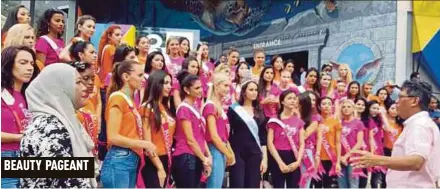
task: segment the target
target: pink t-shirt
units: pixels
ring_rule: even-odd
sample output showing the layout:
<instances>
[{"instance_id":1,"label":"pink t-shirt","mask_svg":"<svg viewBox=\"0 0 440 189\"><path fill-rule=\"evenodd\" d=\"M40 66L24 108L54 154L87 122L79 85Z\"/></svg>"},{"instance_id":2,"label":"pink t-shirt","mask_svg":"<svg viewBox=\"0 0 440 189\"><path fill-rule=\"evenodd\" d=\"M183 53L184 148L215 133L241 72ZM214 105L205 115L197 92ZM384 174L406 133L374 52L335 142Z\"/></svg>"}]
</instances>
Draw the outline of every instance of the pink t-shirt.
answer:
<instances>
[{"instance_id":1,"label":"pink t-shirt","mask_svg":"<svg viewBox=\"0 0 440 189\"><path fill-rule=\"evenodd\" d=\"M21 127L25 127L29 118L30 118L30 113L27 109L27 105L24 97L21 93L17 91L12 91L14 92L9 91L15 100L13 105L9 106L2 100L1 105L1 131L3 132L15 134L19 134L20 130L19 126L16 121L15 117L11 109L16 112L17 115L20 120ZM20 142L15 142L7 143L1 142L1 151L19 150ZM20 128L23 129L25 128Z\"/></svg>"},{"instance_id":2,"label":"pink t-shirt","mask_svg":"<svg viewBox=\"0 0 440 189\"><path fill-rule=\"evenodd\" d=\"M202 65L202 69L201 69L199 78L200 78L202 85L203 92L203 96L205 97L207 96L208 88L209 88L207 84L210 82L211 75L213 72L215 65L214 67L213 63L208 61L209 62L204 62Z\"/></svg>"},{"instance_id":3,"label":"pink t-shirt","mask_svg":"<svg viewBox=\"0 0 440 189\"><path fill-rule=\"evenodd\" d=\"M289 85L288 87L284 89L279 86L278 87L280 91L280 93L285 92L283 91L289 90L293 91L296 95L299 95L300 93L297 87L293 86L294 85Z\"/></svg>"},{"instance_id":4,"label":"pink t-shirt","mask_svg":"<svg viewBox=\"0 0 440 189\"><path fill-rule=\"evenodd\" d=\"M56 44L58 47L57 51L53 49L50 45L44 38L40 37L37 41L35 45L35 49L37 53L42 53L46 55L46 60L44 64L47 66L53 63L59 63L60 61L58 55L65 46L64 43L65 42L61 39L57 39L53 40Z\"/></svg>"},{"instance_id":5,"label":"pink t-shirt","mask_svg":"<svg viewBox=\"0 0 440 189\"><path fill-rule=\"evenodd\" d=\"M357 133L364 130L364 126L362 122L358 119L353 119L353 120L348 122L343 120L342 123L342 128L341 135L346 138L349 145L349 149L350 149L356 144L357 140ZM347 152L343 144L342 147L342 155L345 155Z\"/></svg>"},{"instance_id":6,"label":"pink t-shirt","mask_svg":"<svg viewBox=\"0 0 440 189\"><path fill-rule=\"evenodd\" d=\"M269 103L271 104L266 104L262 105L263 110L266 117L274 117L278 108L278 104L276 103ZM271 88L270 88L268 96L274 96L274 97L279 98L279 96L281 92L278 87L274 84L272 84ZM267 96L265 97L261 96L260 100L262 100L267 97Z\"/></svg>"},{"instance_id":7,"label":"pink t-shirt","mask_svg":"<svg viewBox=\"0 0 440 189\"><path fill-rule=\"evenodd\" d=\"M307 138L305 140L305 149L309 149L313 151L311 152L315 153L316 148L317 136L317 131L314 132L314 133ZM322 118L319 114L312 114L311 119L311 121L315 121L319 123L321 122Z\"/></svg>"},{"instance_id":8,"label":"pink t-shirt","mask_svg":"<svg viewBox=\"0 0 440 189\"><path fill-rule=\"evenodd\" d=\"M392 188L436 188L434 183L440 179L440 136L439 129L429 116L427 112L423 111L416 114L407 119L404 123L404 128L401 134L393 146L392 157L416 155L423 157L425 161L422 167L419 171L398 171L389 169L386 178L387 187Z\"/></svg>"},{"instance_id":9,"label":"pink t-shirt","mask_svg":"<svg viewBox=\"0 0 440 189\"><path fill-rule=\"evenodd\" d=\"M205 128L204 124L203 119L199 114L198 116L186 106L180 106L178 109L176 114L177 122L176 132L174 137L176 142L175 149L173 156L175 156L186 153L194 154L193 150L188 146L187 140L182 127L182 121L186 120L191 122L192 128L192 133L199 146L204 154L206 150L205 145L206 142L205 137Z\"/></svg>"},{"instance_id":10,"label":"pink t-shirt","mask_svg":"<svg viewBox=\"0 0 440 189\"><path fill-rule=\"evenodd\" d=\"M274 145L277 150L292 150L292 148L287 137L288 136L289 136L293 137L293 141L297 149L299 149L299 135L300 131L304 126L305 123L300 119L296 116L293 116L287 119L280 119L288 128L287 127L288 132L286 136L285 128L284 130L279 124L273 122L269 122L267 126L269 128L274 130L274 142L273 140Z\"/></svg>"},{"instance_id":11,"label":"pink t-shirt","mask_svg":"<svg viewBox=\"0 0 440 189\"><path fill-rule=\"evenodd\" d=\"M375 121L374 120L370 118L369 123L369 132L372 131L373 131L373 136L376 147L375 150L375 154L378 155L382 155L384 154L383 149L383 143L384 133L381 125L377 125Z\"/></svg>"},{"instance_id":12,"label":"pink t-shirt","mask_svg":"<svg viewBox=\"0 0 440 189\"><path fill-rule=\"evenodd\" d=\"M204 107L203 109L203 113L202 114L206 121L207 119L207 117L211 115L215 116L216 122L217 132L222 141L226 143L228 141L229 129L229 122L225 112L223 112L223 115L219 115L219 114L215 106L212 102L207 102ZM206 133L206 138L207 142L212 142L211 136L210 135L208 131Z\"/></svg>"},{"instance_id":13,"label":"pink t-shirt","mask_svg":"<svg viewBox=\"0 0 440 189\"><path fill-rule=\"evenodd\" d=\"M175 78L177 74L182 68L182 66L184 59L183 57L173 58L170 57L170 63L166 65L167 72L171 74L173 78Z\"/></svg>"}]
</instances>

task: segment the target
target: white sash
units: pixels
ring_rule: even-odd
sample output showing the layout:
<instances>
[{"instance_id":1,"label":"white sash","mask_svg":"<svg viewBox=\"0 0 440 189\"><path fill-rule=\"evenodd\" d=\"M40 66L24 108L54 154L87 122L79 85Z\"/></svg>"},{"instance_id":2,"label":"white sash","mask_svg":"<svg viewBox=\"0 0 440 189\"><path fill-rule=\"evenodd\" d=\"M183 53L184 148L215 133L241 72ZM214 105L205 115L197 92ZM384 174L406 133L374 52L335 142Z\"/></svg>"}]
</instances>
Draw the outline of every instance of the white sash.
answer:
<instances>
[{"instance_id":1,"label":"white sash","mask_svg":"<svg viewBox=\"0 0 440 189\"><path fill-rule=\"evenodd\" d=\"M57 54L57 55L59 54L59 50L58 50L59 48L57 44L49 37L47 35L44 35L40 37L42 38L48 42L48 43L51 47Z\"/></svg>"},{"instance_id":2,"label":"white sash","mask_svg":"<svg viewBox=\"0 0 440 189\"><path fill-rule=\"evenodd\" d=\"M0 96L1 100L3 100L4 101L6 105L11 106L14 104L15 100L15 99L9 92L7 89L3 89L2 93L1 94L1 98Z\"/></svg>"},{"instance_id":3,"label":"white sash","mask_svg":"<svg viewBox=\"0 0 440 189\"><path fill-rule=\"evenodd\" d=\"M250 131L256 141L256 142L260 149L261 149L261 145L260 140L258 133L259 129L257 122L254 119L254 118L249 115L240 104L236 103L235 103L231 105L231 108L243 119L246 124L246 125Z\"/></svg>"},{"instance_id":4,"label":"white sash","mask_svg":"<svg viewBox=\"0 0 440 189\"><path fill-rule=\"evenodd\" d=\"M204 125L206 124L205 121L205 120L197 110L192 106L187 103L188 102L182 101L179 105L176 110L176 114L178 112L181 107L186 107L195 115L197 119L201 120L202 124L198 126L203 128L203 132L205 132L205 128Z\"/></svg>"}]
</instances>

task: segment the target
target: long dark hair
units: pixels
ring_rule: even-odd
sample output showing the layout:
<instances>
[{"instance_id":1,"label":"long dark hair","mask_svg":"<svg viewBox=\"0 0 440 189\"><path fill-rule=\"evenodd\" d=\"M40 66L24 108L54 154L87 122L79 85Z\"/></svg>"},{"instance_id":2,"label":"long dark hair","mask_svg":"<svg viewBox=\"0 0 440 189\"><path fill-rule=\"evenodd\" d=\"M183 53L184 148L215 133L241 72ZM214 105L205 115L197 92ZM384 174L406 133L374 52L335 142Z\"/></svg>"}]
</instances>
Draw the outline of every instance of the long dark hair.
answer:
<instances>
[{"instance_id":1,"label":"long dark hair","mask_svg":"<svg viewBox=\"0 0 440 189\"><path fill-rule=\"evenodd\" d=\"M172 79L172 76L164 71L160 70L159 70L150 74L150 75L147 82L148 82L148 86L145 90L145 95L141 103L146 105L145 106L151 105L152 111L154 114L154 127L156 131L160 131L161 125L161 116L160 112L159 103L161 103L167 112L171 115L170 111L168 107L169 99L169 97L163 97L161 102L159 102L160 95L161 97L162 95L163 87L166 76L168 76Z\"/></svg>"},{"instance_id":2,"label":"long dark hair","mask_svg":"<svg viewBox=\"0 0 440 189\"><path fill-rule=\"evenodd\" d=\"M351 81L348 86L347 91L347 98L352 99L350 98L356 99L360 98L361 94L361 86L359 82L355 81ZM353 85L357 85L358 87L358 91L357 93L353 98L350 92L350 88Z\"/></svg>"},{"instance_id":3,"label":"long dark hair","mask_svg":"<svg viewBox=\"0 0 440 189\"><path fill-rule=\"evenodd\" d=\"M79 56L79 52L84 53L88 46L89 45L94 45L90 42L86 41L76 41L78 42L74 42L69 49L69 52L71 56L72 56L74 60L79 61L82 59Z\"/></svg>"},{"instance_id":4,"label":"long dark hair","mask_svg":"<svg viewBox=\"0 0 440 189\"><path fill-rule=\"evenodd\" d=\"M245 65L249 68L247 69L250 69L250 66L246 63L248 62L240 62L237 66L235 72L235 77L233 82L237 83L235 84L240 84L242 79L243 78L240 78L239 74L239 70L241 66L241 65Z\"/></svg>"},{"instance_id":5,"label":"long dark hair","mask_svg":"<svg viewBox=\"0 0 440 189\"><path fill-rule=\"evenodd\" d=\"M275 55L273 56L272 57L270 63L270 64L274 69L274 73L275 71L275 65L274 65L276 61L278 58L283 58L279 55ZM280 72L283 70L278 70ZM284 67L284 62L283 65Z\"/></svg>"},{"instance_id":6,"label":"long dark hair","mask_svg":"<svg viewBox=\"0 0 440 189\"><path fill-rule=\"evenodd\" d=\"M60 10L55 8L50 8L52 9L47 9L41 17L38 24L37 37L37 38L48 34L49 32L49 28L51 20L54 14L60 14L64 16L64 12ZM63 33L58 33L58 38L60 38L61 37Z\"/></svg>"},{"instance_id":7,"label":"long dark hair","mask_svg":"<svg viewBox=\"0 0 440 189\"><path fill-rule=\"evenodd\" d=\"M10 9L7 16L4 24L1 30L1 32L2 34L6 32L14 25L18 23L17 16L18 12L20 8L23 8L28 9L23 5L18 5L20 6L13 7Z\"/></svg>"},{"instance_id":8,"label":"long dark hair","mask_svg":"<svg viewBox=\"0 0 440 189\"><path fill-rule=\"evenodd\" d=\"M392 105L396 104L396 102L391 100L389 102L385 103L385 108L387 112L388 113ZM403 119L402 119L397 115L395 118L396 123L399 127L403 127Z\"/></svg>"},{"instance_id":9,"label":"long dark hair","mask_svg":"<svg viewBox=\"0 0 440 189\"><path fill-rule=\"evenodd\" d=\"M124 83L124 82L122 79L122 75L125 73L129 74L130 73L133 71L133 65L135 64L139 64L135 61L131 60L123 60L123 61L115 63L113 67L111 82L110 81L110 86L108 87L107 98L108 100L109 95L114 92L119 90L123 87Z\"/></svg>"},{"instance_id":10,"label":"long dark hair","mask_svg":"<svg viewBox=\"0 0 440 189\"><path fill-rule=\"evenodd\" d=\"M361 97L357 98L354 102L355 102L355 106L356 105L358 101L363 101L365 106L365 108L364 113L366 111L366 107L368 102L365 98ZM357 113L357 110L356 111Z\"/></svg>"},{"instance_id":11,"label":"long dark hair","mask_svg":"<svg viewBox=\"0 0 440 189\"><path fill-rule=\"evenodd\" d=\"M15 59L19 51L24 51L29 52L32 56L34 63L33 65L34 69L32 76L29 82L27 83L23 83L23 85L20 92L23 96L25 95L25 91L28 86L32 80L36 78L36 77L39 73L39 69L36 64L36 56L34 51L30 48L26 46L11 46L2 50L1 55L1 89L3 90L5 89L12 90L14 85L14 77L12 72L15 63Z\"/></svg>"},{"instance_id":12,"label":"long dark hair","mask_svg":"<svg viewBox=\"0 0 440 189\"><path fill-rule=\"evenodd\" d=\"M135 52L135 49L133 47L126 45L121 45L116 48L113 60L113 63L124 61L127 55L132 52Z\"/></svg>"},{"instance_id":13,"label":"long dark hair","mask_svg":"<svg viewBox=\"0 0 440 189\"><path fill-rule=\"evenodd\" d=\"M188 43L188 52L187 52L182 56L185 58L187 58L188 57L191 50L190 48L191 46L190 45L190 41L185 37L181 37L177 40L179 41L179 46L180 46L182 42L186 40Z\"/></svg>"},{"instance_id":14,"label":"long dark hair","mask_svg":"<svg viewBox=\"0 0 440 189\"><path fill-rule=\"evenodd\" d=\"M319 83L320 79L319 75L320 75L318 70L316 68L312 67L310 68L306 71L306 73L305 77L307 78L307 77L311 72L315 72L316 74L317 79L316 80L315 84L312 86L313 90L314 91L318 93L320 93Z\"/></svg>"},{"instance_id":15,"label":"long dark hair","mask_svg":"<svg viewBox=\"0 0 440 189\"><path fill-rule=\"evenodd\" d=\"M300 109L299 108L300 112L301 118L305 123L304 128L307 129L311 122L312 110L312 106L311 99L309 95L314 93L306 92L305 93L301 93L298 97Z\"/></svg>"},{"instance_id":16,"label":"long dark hair","mask_svg":"<svg viewBox=\"0 0 440 189\"><path fill-rule=\"evenodd\" d=\"M378 101L374 100L367 102L365 111L361 114L361 120L366 128L369 128L369 124L370 118L379 126L381 127L382 125L382 120L381 120L379 115L375 117L371 117L370 114L370 108L375 104L379 104Z\"/></svg>"},{"instance_id":17,"label":"long dark hair","mask_svg":"<svg viewBox=\"0 0 440 189\"><path fill-rule=\"evenodd\" d=\"M155 56L158 55L162 56L163 62L162 70L166 71L165 70L165 59L162 53L158 51L154 51L150 53L149 53L146 60L144 71L144 73L150 73L152 70L152 62Z\"/></svg>"},{"instance_id":18,"label":"long dark hair","mask_svg":"<svg viewBox=\"0 0 440 189\"><path fill-rule=\"evenodd\" d=\"M260 123L264 122L265 118L264 114L261 108L260 107L258 98L252 101L252 105L254 109L254 115ZM246 90L251 83L255 84L257 87L258 89L258 84L254 81L249 81L242 86L239 98L237 102L241 105L243 106L244 105L245 97ZM257 98L259 95L260 94L257 94Z\"/></svg>"},{"instance_id":19,"label":"long dark hair","mask_svg":"<svg viewBox=\"0 0 440 189\"><path fill-rule=\"evenodd\" d=\"M266 89L266 81L264 80L264 76L265 72L269 69L272 69L274 73L274 70L272 66L270 65L266 65L268 66L265 66L260 74L259 81L257 87L258 85L258 89L259 97L261 94L261 97L266 97L267 90ZM272 80L271 79L270 84L273 84L273 77Z\"/></svg>"},{"instance_id":20,"label":"long dark hair","mask_svg":"<svg viewBox=\"0 0 440 189\"><path fill-rule=\"evenodd\" d=\"M198 72L197 70L197 75L200 75L201 70L200 65L195 57L191 56L187 56L189 57L185 58L182 64L182 69L188 70L188 68L190 64L190 62L195 61L197 62Z\"/></svg>"},{"instance_id":21,"label":"long dark hair","mask_svg":"<svg viewBox=\"0 0 440 189\"><path fill-rule=\"evenodd\" d=\"M379 89L376 91L376 96L379 97L379 95L380 91L384 90L386 92L387 96L383 103L386 104L387 103L391 103L392 99L391 100L390 95L387 90L383 87Z\"/></svg>"}]
</instances>

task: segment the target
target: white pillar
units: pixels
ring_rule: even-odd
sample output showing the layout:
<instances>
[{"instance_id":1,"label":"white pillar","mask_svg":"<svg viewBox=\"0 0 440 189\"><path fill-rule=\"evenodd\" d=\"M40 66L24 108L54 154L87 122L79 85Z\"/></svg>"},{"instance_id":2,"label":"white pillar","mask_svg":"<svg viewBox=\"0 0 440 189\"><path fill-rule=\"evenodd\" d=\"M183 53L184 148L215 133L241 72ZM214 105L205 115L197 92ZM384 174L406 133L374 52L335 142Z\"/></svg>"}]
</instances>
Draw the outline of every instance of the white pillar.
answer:
<instances>
[{"instance_id":1,"label":"white pillar","mask_svg":"<svg viewBox=\"0 0 440 189\"><path fill-rule=\"evenodd\" d=\"M403 81L409 78L408 72L409 73L411 72L410 68L412 64L412 54L411 50L412 40L412 17L408 14L412 12L412 1L397 1L397 15L396 38L396 52L395 75L395 80L396 84L401 85Z\"/></svg>"}]
</instances>

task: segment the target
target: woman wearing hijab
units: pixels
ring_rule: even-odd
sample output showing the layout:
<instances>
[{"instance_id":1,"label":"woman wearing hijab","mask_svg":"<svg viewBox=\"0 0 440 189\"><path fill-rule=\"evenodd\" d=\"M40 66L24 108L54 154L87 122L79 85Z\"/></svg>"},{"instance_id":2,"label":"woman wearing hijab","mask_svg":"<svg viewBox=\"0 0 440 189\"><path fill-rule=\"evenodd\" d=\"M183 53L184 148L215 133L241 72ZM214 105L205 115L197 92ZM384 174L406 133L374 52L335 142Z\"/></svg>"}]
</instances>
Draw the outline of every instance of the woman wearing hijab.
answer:
<instances>
[{"instance_id":1,"label":"woman wearing hijab","mask_svg":"<svg viewBox=\"0 0 440 189\"><path fill-rule=\"evenodd\" d=\"M86 87L83 85L80 74L70 65L57 63L46 67L29 86L25 92L29 110L32 113L32 117L22 139L20 149L20 157L93 157L93 142L84 129L79 123L75 114L75 110L80 108L86 103ZM97 187L95 179L87 178L65 178L61 179L55 178L24 178L20 180L20 188L74 188Z\"/></svg>"}]
</instances>

